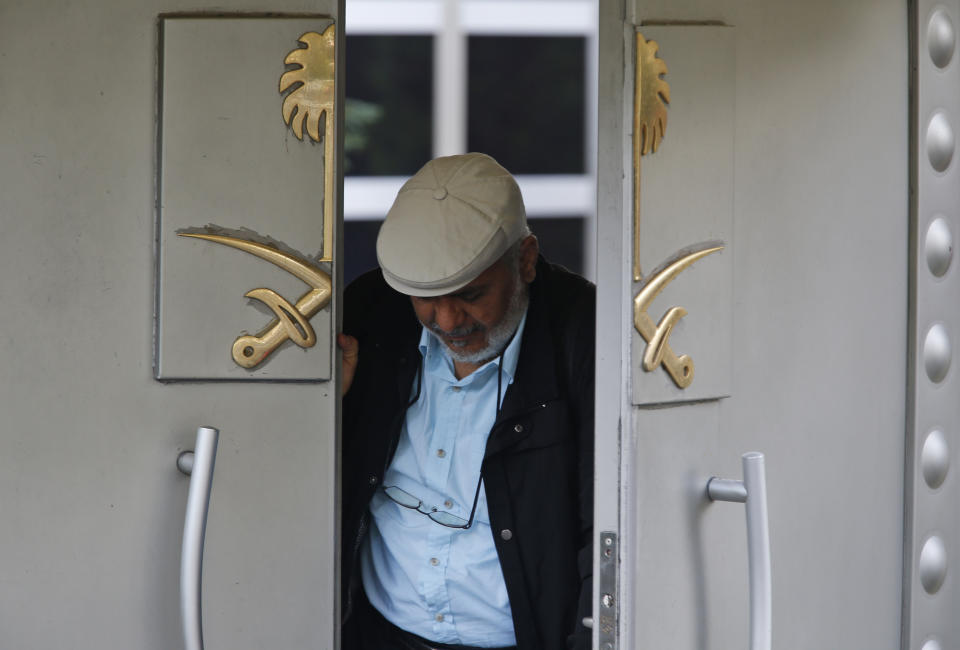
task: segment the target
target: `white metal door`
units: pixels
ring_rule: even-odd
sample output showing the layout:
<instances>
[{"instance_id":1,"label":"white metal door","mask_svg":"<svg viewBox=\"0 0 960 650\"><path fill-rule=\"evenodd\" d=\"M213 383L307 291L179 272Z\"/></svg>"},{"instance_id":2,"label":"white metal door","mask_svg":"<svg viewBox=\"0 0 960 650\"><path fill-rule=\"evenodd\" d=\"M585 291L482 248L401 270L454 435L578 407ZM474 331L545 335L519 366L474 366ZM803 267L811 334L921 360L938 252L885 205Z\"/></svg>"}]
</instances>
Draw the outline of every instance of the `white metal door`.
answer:
<instances>
[{"instance_id":1,"label":"white metal door","mask_svg":"<svg viewBox=\"0 0 960 650\"><path fill-rule=\"evenodd\" d=\"M598 241L598 344L597 536L614 533L619 554L619 584L604 584L602 554L598 554L595 609L597 647L720 649L749 648L747 542L743 506L708 500L705 487L711 476L741 479L741 454L754 450L765 454L772 571L773 648L895 648L900 647L904 461L907 382L909 231L908 11L903 2L803 3L677 2L601 2L601 64ZM640 249L643 281L632 282L633 205L631 152L636 32L658 43L670 86L668 127L658 150L641 158ZM647 372L641 364L649 343L634 326L634 298L667 261L717 241L725 247L684 269L646 307L654 324L674 306L687 311L670 331L669 344L676 355L689 354L695 364L692 383L681 389L660 363Z\"/></svg>"},{"instance_id":2,"label":"white metal door","mask_svg":"<svg viewBox=\"0 0 960 650\"><path fill-rule=\"evenodd\" d=\"M0 376L0 627L0 647L26 649L64 648L169 649L182 647L178 580L188 480L176 468L178 453L194 446L197 427L208 424L221 430L203 564L203 611L206 648L334 648L336 643L337 505L337 387L332 332L337 320L337 297L312 321L318 343L309 349L286 344L264 368L282 369L291 355L317 365L326 381L216 381L188 372L178 384L154 379L154 341L166 324L154 322L156 280L156 258L175 245L181 270L198 260L207 269L183 281L165 310L193 309L194 335L218 337L208 356L244 380L247 370L232 367L230 344L244 329L254 332L280 314L252 308L242 293L255 287L271 287L293 304L305 285L279 268L215 243L186 240L155 226L165 174L157 174L166 134L157 130L163 63L171 60L157 33L161 14L206 9L181 2L69 2L4 4L0 11L0 213L4 232L0 242L0 345L5 363ZM279 197L278 215L303 202L301 178L258 163L275 147L260 130L231 130L263 96L276 108L264 132L279 134L281 147L307 147L318 162L324 160L324 144L298 140L283 123L278 82L287 69L282 54L299 48L302 21L340 25L342 2L292 2L270 9L297 14L279 59L265 62L251 40L259 30L237 31L237 39L188 40L200 55L194 65L210 78L197 89L201 96L229 92L249 100L233 104L234 112L199 116L236 138L231 158L201 164L225 139L197 139L194 152L201 175L181 180L180 199L234 207L219 214L196 212L194 226L252 227L224 187L255 200L271 192ZM324 209L324 196L335 199L317 173L310 177L311 211L299 216L303 232L315 232L339 211ZM275 218L258 232L317 255L320 246L299 239L292 221ZM268 21L266 16L225 17L208 13L182 17L186 21ZM237 13L262 10L264 5L229 1L218 10ZM220 320L222 297L247 320ZM338 255L333 263L317 262L339 282ZM183 127L187 109L163 128ZM217 87L227 72L242 83ZM217 68L224 59L247 75ZM255 73L265 67L271 72L264 85ZM264 187L243 186L244 174ZM203 195L214 186L222 200ZM203 301L186 289L208 295Z\"/></svg>"}]
</instances>

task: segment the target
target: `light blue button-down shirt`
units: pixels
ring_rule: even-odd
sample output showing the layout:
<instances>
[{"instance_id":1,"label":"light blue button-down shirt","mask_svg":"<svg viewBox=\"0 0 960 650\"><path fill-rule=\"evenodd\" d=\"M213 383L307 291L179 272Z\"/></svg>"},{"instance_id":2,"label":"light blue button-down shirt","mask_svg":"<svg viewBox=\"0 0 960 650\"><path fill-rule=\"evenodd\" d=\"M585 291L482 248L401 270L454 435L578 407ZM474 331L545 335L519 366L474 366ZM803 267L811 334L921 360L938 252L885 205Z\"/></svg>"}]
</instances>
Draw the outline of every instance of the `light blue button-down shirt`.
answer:
<instances>
[{"instance_id":1,"label":"light blue button-down shirt","mask_svg":"<svg viewBox=\"0 0 960 650\"><path fill-rule=\"evenodd\" d=\"M472 526L467 530L444 527L418 511L400 506L378 489L370 504L372 523L361 557L363 585L370 601L391 623L434 642L482 647L514 646L516 642L510 605L490 525L485 492L481 488ZM384 477L383 486L397 486L422 500L426 510L435 507L469 520L487 441L497 413L498 371L502 371L500 403L515 374L526 314L502 357L493 360L459 381L454 374L454 366L445 346L425 329L419 342L424 367L420 397L407 411L396 454Z\"/></svg>"}]
</instances>

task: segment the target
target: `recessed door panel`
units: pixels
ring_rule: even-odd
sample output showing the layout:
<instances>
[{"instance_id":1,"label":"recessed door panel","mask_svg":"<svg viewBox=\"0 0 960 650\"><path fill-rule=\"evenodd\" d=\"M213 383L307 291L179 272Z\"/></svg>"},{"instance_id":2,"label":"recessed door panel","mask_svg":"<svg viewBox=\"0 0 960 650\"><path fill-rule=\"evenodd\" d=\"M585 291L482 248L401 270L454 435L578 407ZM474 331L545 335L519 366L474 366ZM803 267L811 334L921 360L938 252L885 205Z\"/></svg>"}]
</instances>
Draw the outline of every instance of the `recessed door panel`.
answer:
<instances>
[{"instance_id":1,"label":"recessed door panel","mask_svg":"<svg viewBox=\"0 0 960 650\"><path fill-rule=\"evenodd\" d=\"M156 370L161 380L325 380L331 377L330 251L333 241L324 242L325 224L334 203L325 179L337 170L325 156L335 120L333 21L323 18L177 18L161 20L159 113L158 300ZM278 251L279 260L260 249L238 248L250 242ZM183 235L215 236L228 239L205 239ZM294 128L305 113L298 138ZM281 343L257 342L270 336Z\"/></svg>"},{"instance_id":2,"label":"recessed door panel","mask_svg":"<svg viewBox=\"0 0 960 650\"><path fill-rule=\"evenodd\" d=\"M641 285L650 282L666 265L692 251L723 247L680 272L644 310L653 322L660 321L669 308L678 306L687 311L668 336L673 355L688 355L693 380L682 387L660 366L634 375L633 400L636 405L717 398L730 395L732 389L733 265L734 120L735 72L735 28L723 26L653 25L640 28L638 32L646 42L642 47L658 46L657 57L668 63L664 80L670 87L667 129L658 150L642 157L640 164L639 215L637 220ZM633 367L641 369L649 344L635 327L633 335Z\"/></svg>"}]
</instances>

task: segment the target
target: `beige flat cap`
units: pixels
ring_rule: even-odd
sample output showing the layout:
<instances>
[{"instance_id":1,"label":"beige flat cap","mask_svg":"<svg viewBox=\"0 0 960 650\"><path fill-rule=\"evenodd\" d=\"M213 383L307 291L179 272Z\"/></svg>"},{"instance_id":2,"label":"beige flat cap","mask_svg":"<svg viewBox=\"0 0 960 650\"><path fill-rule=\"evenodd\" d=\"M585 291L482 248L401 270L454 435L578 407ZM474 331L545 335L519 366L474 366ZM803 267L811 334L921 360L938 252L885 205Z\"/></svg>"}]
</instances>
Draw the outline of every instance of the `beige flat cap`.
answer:
<instances>
[{"instance_id":1,"label":"beige flat cap","mask_svg":"<svg viewBox=\"0 0 960 650\"><path fill-rule=\"evenodd\" d=\"M377 241L377 255L385 280L397 291L409 295L427 297L451 293L467 285L502 256L526 231L526 217L522 196L515 179L489 155L477 153L436 158L429 162L404 184L382 224Z\"/></svg>"}]
</instances>

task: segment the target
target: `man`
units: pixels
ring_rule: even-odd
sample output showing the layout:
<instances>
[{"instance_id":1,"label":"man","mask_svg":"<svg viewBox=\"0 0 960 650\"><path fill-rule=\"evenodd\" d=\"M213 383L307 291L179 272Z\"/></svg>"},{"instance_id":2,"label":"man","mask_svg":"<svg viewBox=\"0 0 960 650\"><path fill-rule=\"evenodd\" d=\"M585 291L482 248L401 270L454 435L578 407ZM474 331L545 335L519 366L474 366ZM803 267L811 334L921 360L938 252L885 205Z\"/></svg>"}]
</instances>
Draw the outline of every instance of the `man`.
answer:
<instances>
[{"instance_id":1,"label":"man","mask_svg":"<svg viewBox=\"0 0 960 650\"><path fill-rule=\"evenodd\" d=\"M528 230L520 189L511 175L487 155L471 154L436 159L428 163L402 187L378 235L377 254L381 269L360 277L345 292L344 333L339 340L344 352L343 467L343 647L348 650L378 650L481 647L556 650L566 647L588 648L590 639L581 619L590 615L593 457L593 406L595 289L589 282L540 258L537 239Z\"/></svg>"}]
</instances>

